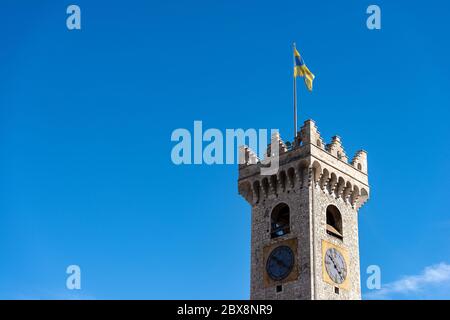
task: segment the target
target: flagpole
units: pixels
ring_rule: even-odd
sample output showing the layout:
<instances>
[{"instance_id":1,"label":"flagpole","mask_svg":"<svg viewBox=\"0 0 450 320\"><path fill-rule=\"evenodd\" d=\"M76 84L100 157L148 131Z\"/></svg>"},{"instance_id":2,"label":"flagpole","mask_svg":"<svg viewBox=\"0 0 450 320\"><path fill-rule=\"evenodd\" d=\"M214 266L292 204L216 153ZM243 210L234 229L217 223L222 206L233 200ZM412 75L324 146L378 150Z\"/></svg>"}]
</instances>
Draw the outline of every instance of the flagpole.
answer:
<instances>
[{"instance_id":1,"label":"flagpole","mask_svg":"<svg viewBox=\"0 0 450 320\"><path fill-rule=\"evenodd\" d=\"M293 44L293 72L294 70L293 77L293 95L294 123L294 144L296 143L297 133L297 93L296 84L295 65L295 54L294 56L295 48L295 41Z\"/></svg>"}]
</instances>

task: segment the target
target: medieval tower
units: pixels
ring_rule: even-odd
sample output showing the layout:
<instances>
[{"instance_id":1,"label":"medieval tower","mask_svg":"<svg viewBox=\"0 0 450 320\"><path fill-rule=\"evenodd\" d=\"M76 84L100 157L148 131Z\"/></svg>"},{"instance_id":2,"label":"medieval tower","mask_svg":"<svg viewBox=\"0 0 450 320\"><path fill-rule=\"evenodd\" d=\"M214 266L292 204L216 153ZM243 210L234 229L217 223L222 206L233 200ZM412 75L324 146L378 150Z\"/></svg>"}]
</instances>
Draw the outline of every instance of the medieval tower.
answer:
<instances>
[{"instance_id":1,"label":"medieval tower","mask_svg":"<svg viewBox=\"0 0 450 320\"><path fill-rule=\"evenodd\" d=\"M251 299L361 299L359 246L358 239L358 209L369 199L369 190L366 151L358 151L350 163L338 137L334 136L330 144L325 144L313 120L307 120L296 137L296 141L288 148L278 135L273 137L266 156L269 161L272 156L270 147L276 142L279 146L279 170L274 175L263 175L261 171L264 161L260 161L252 150L243 148L243 160L239 167L239 192L251 206Z\"/></svg>"}]
</instances>

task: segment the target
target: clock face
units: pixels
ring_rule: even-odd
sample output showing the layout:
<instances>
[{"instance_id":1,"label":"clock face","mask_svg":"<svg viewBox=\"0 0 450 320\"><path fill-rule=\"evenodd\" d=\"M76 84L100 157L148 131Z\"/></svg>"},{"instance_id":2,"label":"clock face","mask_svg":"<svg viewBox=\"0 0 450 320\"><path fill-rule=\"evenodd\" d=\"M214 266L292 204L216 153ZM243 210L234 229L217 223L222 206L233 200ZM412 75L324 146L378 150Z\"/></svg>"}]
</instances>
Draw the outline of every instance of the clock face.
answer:
<instances>
[{"instance_id":1,"label":"clock face","mask_svg":"<svg viewBox=\"0 0 450 320\"><path fill-rule=\"evenodd\" d=\"M325 267L327 272L329 276L335 283L340 284L344 282L347 276L347 268L345 260L341 253L335 248L331 248L326 251L325 258Z\"/></svg>"},{"instance_id":2,"label":"clock face","mask_svg":"<svg viewBox=\"0 0 450 320\"><path fill-rule=\"evenodd\" d=\"M290 247L286 246L279 246L272 251L267 260L266 266L266 270L268 274L273 280L277 281L281 280L285 278L289 275L293 268L294 264L294 254Z\"/></svg>"}]
</instances>

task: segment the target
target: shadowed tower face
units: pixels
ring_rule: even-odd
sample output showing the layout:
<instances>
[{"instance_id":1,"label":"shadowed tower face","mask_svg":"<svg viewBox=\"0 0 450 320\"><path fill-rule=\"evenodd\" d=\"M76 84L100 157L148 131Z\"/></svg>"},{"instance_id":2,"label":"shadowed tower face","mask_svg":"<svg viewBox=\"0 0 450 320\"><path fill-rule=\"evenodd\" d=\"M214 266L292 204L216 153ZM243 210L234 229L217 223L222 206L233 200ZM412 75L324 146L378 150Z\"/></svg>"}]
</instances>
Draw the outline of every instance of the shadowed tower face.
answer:
<instances>
[{"instance_id":1,"label":"shadowed tower face","mask_svg":"<svg viewBox=\"0 0 450 320\"><path fill-rule=\"evenodd\" d=\"M331 143L325 145L315 124L311 119L304 123L292 148L288 149L278 136L274 136L272 143L279 143L279 171L271 176L261 175L261 162L249 148L243 148L245 162L239 166L239 192L251 206L251 299L361 299L358 233L358 211L369 197L369 190L367 170L367 153L359 150L349 163L339 137L333 137Z\"/></svg>"}]
</instances>

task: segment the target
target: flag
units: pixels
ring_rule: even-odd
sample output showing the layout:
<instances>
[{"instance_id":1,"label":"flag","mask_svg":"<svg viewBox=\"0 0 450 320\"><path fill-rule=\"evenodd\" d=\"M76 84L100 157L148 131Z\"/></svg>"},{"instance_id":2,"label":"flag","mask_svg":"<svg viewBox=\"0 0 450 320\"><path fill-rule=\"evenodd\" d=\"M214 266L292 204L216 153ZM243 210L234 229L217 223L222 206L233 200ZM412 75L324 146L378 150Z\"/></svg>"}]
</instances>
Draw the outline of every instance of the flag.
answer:
<instances>
[{"instance_id":1,"label":"flag","mask_svg":"<svg viewBox=\"0 0 450 320\"><path fill-rule=\"evenodd\" d=\"M307 67L304 62L301 56L295 47L294 48L294 77L304 77L304 81L309 91L312 91L313 85L313 81L315 77Z\"/></svg>"}]
</instances>

